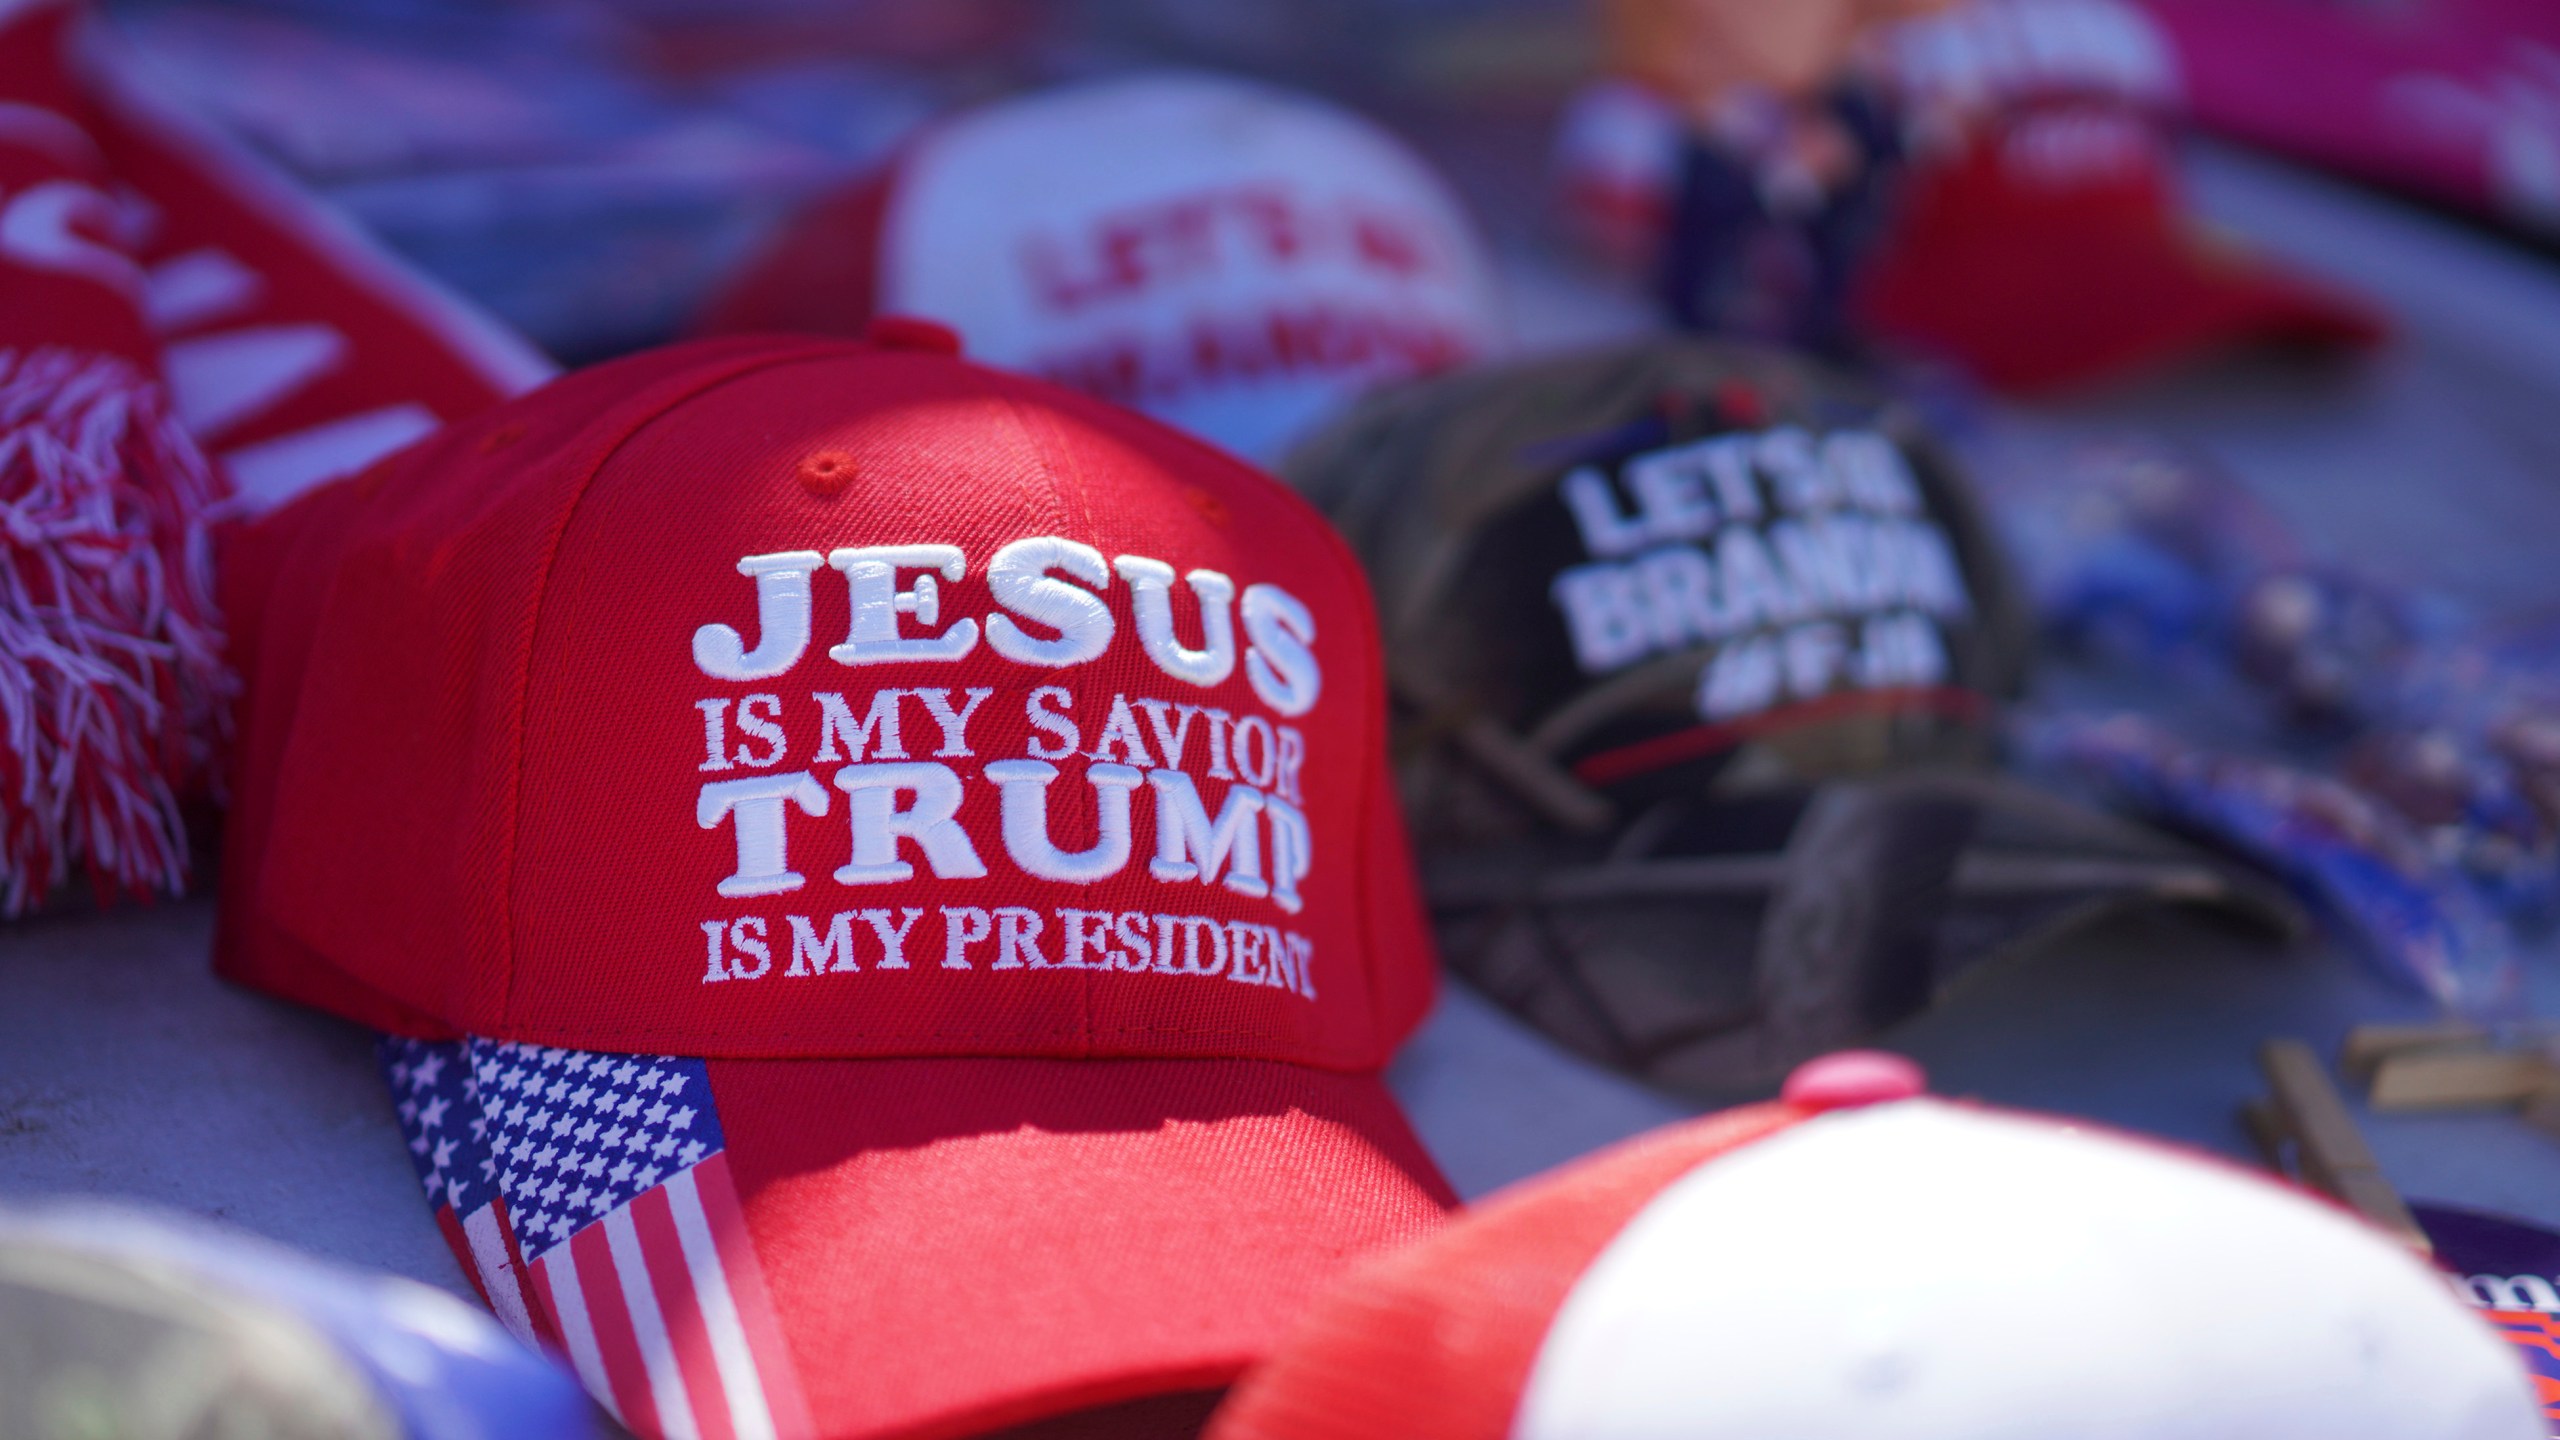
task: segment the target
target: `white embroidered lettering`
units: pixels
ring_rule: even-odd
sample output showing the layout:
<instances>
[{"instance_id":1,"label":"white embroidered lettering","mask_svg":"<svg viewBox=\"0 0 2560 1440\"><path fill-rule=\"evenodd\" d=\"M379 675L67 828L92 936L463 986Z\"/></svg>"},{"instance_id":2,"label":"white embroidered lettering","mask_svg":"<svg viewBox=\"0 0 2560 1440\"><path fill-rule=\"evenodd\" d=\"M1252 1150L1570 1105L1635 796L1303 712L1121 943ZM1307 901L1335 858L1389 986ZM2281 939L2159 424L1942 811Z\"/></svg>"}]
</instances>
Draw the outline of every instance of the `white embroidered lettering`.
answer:
<instances>
[{"instance_id":1,"label":"white embroidered lettering","mask_svg":"<svg viewBox=\"0 0 2560 1440\"><path fill-rule=\"evenodd\" d=\"M1867 583L1873 572L1862 576L1850 558L1852 530L1864 530L1865 522L1849 516L1821 516L1808 521L1784 521L1769 527L1768 536L1791 587L1807 608L1818 613L1853 613L1865 607Z\"/></svg>"},{"instance_id":2,"label":"white embroidered lettering","mask_svg":"<svg viewBox=\"0 0 2560 1440\"><path fill-rule=\"evenodd\" d=\"M1847 654L1847 641L1839 624L1822 622L1795 627L1781 636L1781 653L1788 692L1798 700L1817 698L1830 690Z\"/></svg>"},{"instance_id":3,"label":"white embroidered lettering","mask_svg":"<svg viewBox=\"0 0 2560 1440\"><path fill-rule=\"evenodd\" d=\"M1210 722L1207 774L1209 778L1233 780L1235 776L1229 764L1229 749L1228 734L1232 717L1224 710L1211 708L1204 711Z\"/></svg>"},{"instance_id":4,"label":"white embroidered lettering","mask_svg":"<svg viewBox=\"0 0 2560 1440\"><path fill-rule=\"evenodd\" d=\"M1042 686L1034 689L1025 701L1026 720L1033 728L1049 738L1046 743L1037 735L1028 740L1027 749L1030 756L1043 760L1059 760L1073 755L1081 748L1081 737L1075 723L1060 711L1047 708L1053 703L1063 708L1073 707L1073 694L1066 689L1058 686Z\"/></svg>"},{"instance_id":5,"label":"white embroidered lettering","mask_svg":"<svg viewBox=\"0 0 2560 1440\"><path fill-rule=\"evenodd\" d=\"M1719 638L1726 628L1715 599L1713 569L1706 555L1692 546L1677 546L1651 553L1634 562L1631 574L1642 600L1654 646L1673 650L1697 640Z\"/></svg>"},{"instance_id":6,"label":"white embroidered lettering","mask_svg":"<svg viewBox=\"0 0 2560 1440\"><path fill-rule=\"evenodd\" d=\"M1201 712L1198 707L1187 705L1173 707L1159 699L1143 698L1134 703L1147 715L1164 766L1180 769L1190 727ZM1179 723L1168 725L1168 712L1178 709Z\"/></svg>"},{"instance_id":7,"label":"white embroidered lettering","mask_svg":"<svg viewBox=\"0 0 2560 1440\"><path fill-rule=\"evenodd\" d=\"M1760 470L1770 478L1782 508L1794 515L1806 515L1838 505L1843 497L1835 476L1821 462L1811 436L1798 427L1782 426L1760 434L1754 448L1754 458Z\"/></svg>"},{"instance_id":8,"label":"white embroidered lettering","mask_svg":"<svg viewBox=\"0 0 2560 1440\"><path fill-rule=\"evenodd\" d=\"M133 298L144 294L147 282L140 268L115 244L101 243L99 236L129 236L134 230L135 214L101 191L72 179L53 179L27 186L0 207L0 254L21 266L83 276ZM11 104L17 117L33 114L57 118L29 106Z\"/></svg>"},{"instance_id":9,"label":"white embroidered lettering","mask_svg":"<svg viewBox=\"0 0 2560 1440\"><path fill-rule=\"evenodd\" d=\"M1240 609L1249 642L1246 664L1247 677L1257 697L1285 718L1303 715L1319 701L1323 677L1312 648L1317 636L1313 617L1304 604L1276 584L1255 584L1245 589Z\"/></svg>"},{"instance_id":10,"label":"white embroidered lettering","mask_svg":"<svg viewBox=\"0 0 2560 1440\"><path fill-rule=\"evenodd\" d=\"M1247 785L1230 784L1214 825L1211 821L1189 775L1159 768L1146 776L1155 796L1156 854L1149 871L1158 881L1217 883L1223 868L1225 887L1237 893L1260 898L1270 893L1261 873L1260 826L1256 823L1265 806L1265 796Z\"/></svg>"},{"instance_id":11,"label":"white embroidered lettering","mask_svg":"<svg viewBox=\"0 0 2560 1440\"><path fill-rule=\"evenodd\" d=\"M971 687L966 690L967 704L956 711L952 707L947 689L921 688L908 692L920 699L942 732L943 743L935 753L936 758L969 758L974 753L966 743L965 731L967 723L981 705L994 693L990 687ZM890 731L894 735L894 717Z\"/></svg>"},{"instance_id":12,"label":"white embroidered lettering","mask_svg":"<svg viewBox=\"0 0 2560 1440\"><path fill-rule=\"evenodd\" d=\"M865 760L876 733L878 745L876 758L894 760L906 758L900 734L898 698L902 692L893 688L875 691L863 716L858 723L841 693L816 691L813 695L821 710L820 745L813 759L819 763ZM844 752L839 753L838 740L842 740Z\"/></svg>"},{"instance_id":13,"label":"white embroidered lettering","mask_svg":"<svg viewBox=\"0 0 2560 1440\"><path fill-rule=\"evenodd\" d=\"M1226 931L1222 922L1208 917L1177 917L1183 937L1184 953L1179 973L1202 976L1214 976L1223 972L1228 962ZM1201 937L1206 934L1214 957L1203 963Z\"/></svg>"},{"instance_id":14,"label":"white embroidered lettering","mask_svg":"<svg viewBox=\"0 0 2560 1440\"><path fill-rule=\"evenodd\" d=\"M1142 772L1124 765L1094 764L1087 767L1086 778L1096 797L1097 841L1092 847L1074 854L1058 850L1050 838L1047 796L1059 772L1054 765L1034 760L1008 760L988 764L983 773L1002 789L1002 834L1008 855L1025 871L1040 878L1083 884L1109 877L1125 867L1131 850L1130 791L1142 782Z\"/></svg>"},{"instance_id":15,"label":"white embroidered lettering","mask_svg":"<svg viewBox=\"0 0 2560 1440\"><path fill-rule=\"evenodd\" d=\"M849 765L837 771L832 783L848 794L852 845L851 861L833 873L842 884L892 883L913 878L913 865L897 857L901 838L915 842L937 879L975 879L988 873L956 818L963 796L961 778L947 766L924 762ZM914 796L914 804L902 810L895 804L900 793Z\"/></svg>"},{"instance_id":16,"label":"white embroidered lettering","mask_svg":"<svg viewBox=\"0 0 2560 1440\"><path fill-rule=\"evenodd\" d=\"M1715 488L1717 501L1727 524L1758 521L1764 511L1751 468L1752 437L1738 434L1719 437L1702 446L1700 460Z\"/></svg>"},{"instance_id":17,"label":"white embroidered lettering","mask_svg":"<svg viewBox=\"0 0 2560 1440\"><path fill-rule=\"evenodd\" d=\"M1718 517L1706 494L1705 479L1695 447L1683 447L1634 458L1624 466L1624 477L1644 516L1644 539L1649 543L1700 538L1712 533Z\"/></svg>"},{"instance_id":18,"label":"white embroidered lettering","mask_svg":"<svg viewBox=\"0 0 2560 1440\"><path fill-rule=\"evenodd\" d=\"M1559 573L1551 584L1551 596L1565 616L1577 663L1587 673L1597 674L1615 670L1643 656L1652 642L1651 621L1629 569L1618 564L1582 564Z\"/></svg>"},{"instance_id":19,"label":"white embroidered lettering","mask_svg":"<svg viewBox=\"0 0 2560 1440\"><path fill-rule=\"evenodd\" d=\"M726 714L730 700L714 698L694 702L703 717L706 758L696 769L705 772L719 772L735 768L728 757Z\"/></svg>"},{"instance_id":20,"label":"white embroidered lettering","mask_svg":"<svg viewBox=\"0 0 2560 1440\"><path fill-rule=\"evenodd\" d=\"M753 955L758 962L753 969L747 968L742 958L732 957L730 964L731 979L748 980L760 979L769 972L773 963L770 947L766 942L768 923L762 916L746 916L733 921L729 928L729 944L740 956Z\"/></svg>"},{"instance_id":21,"label":"white embroidered lettering","mask_svg":"<svg viewBox=\"0 0 2560 1440\"><path fill-rule=\"evenodd\" d=\"M1115 934L1122 948L1111 955L1111 967L1118 971L1134 973L1143 972L1151 968L1154 946L1149 929L1149 916L1142 912L1122 912L1116 917Z\"/></svg>"},{"instance_id":22,"label":"white embroidered lettering","mask_svg":"<svg viewBox=\"0 0 2560 1440\"><path fill-rule=\"evenodd\" d=\"M992 921L988 911L979 907L947 907L940 907L946 924L945 953L941 968L965 970L972 968L966 957L967 947L985 941L992 932Z\"/></svg>"},{"instance_id":23,"label":"white embroidered lettering","mask_svg":"<svg viewBox=\"0 0 2560 1440\"><path fill-rule=\"evenodd\" d=\"M847 665L960 659L977 644L979 628L975 619L961 618L937 636L901 637L899 616L906 613L927 628L939 622L939 584L936 579L957 583L966 573L966 561L958 547L947 545L911 545L836 549L827 556L827 563L847 575L851 596L851 622L847 640L829 650L830 658ZM898 589L898 574L907 570L920 571L909 590Z\"/></svg>"},{"instance_id":24,"label":"white embroidered lettering","mask_svg":"<svg viewBox=\"0 0 2560 1440\"><path fill-rule=\"evenodd\" d=\"M1295 915L1304 908L1299 886L1309 873L1312 863L1312 832L1301 810L1275 796L1266 796L1264 812L1271 828L1270 865L1270 898L1284 910Z\"/></svg>"},{"instance_id":25,"label":"white embroidered lettering","mask_svg":"<svg viewBox=\"0 0 2560 1440\"><path fill-rule=\"evenodd\" d=\"M883 948L883 955L875 967L884 970L903 970L909 968L903 954L903 942L923 913L919 908L903 907L899 910L900 922L893 928L890 922L890 912L885 909L864 909L858 913L871 926Z\"/></svg>"},{"instance_id":26,"label":"white embroidered lettering","mask_svg":"<svg viewBox=\"0 0 2560 1440\"><path fill-rule=\"evenodd\" d=\"M1029 968L1039 969L1054 968L1037 942L1045 924L1036 911L1017 906L1000 906L992 912L997 924L999 953L990 968L996 970L1024 968L1026 960Z\"/></svg>"},{"instance_id":27,"label":"white embroidered lettering","mask_svg":"<svg viewBox=\"0 0 2560 1440\"><path fill-rule=\"evenodd\" d=\"M801 887L805 878L787 867L786 804L796 804L808 815L823 817L828 813L830 798L807 771L704 783L697 801L697 825L708 831L734 815L737 862L735 872L716 885L719 896L737 898L786 892Z\"/></svg>"},{"instance_id":28,"label":"white embroidered lettering","mask_svg":"<svg viewBox=\"0 0 2560 1440\"><path fill-rule=\"evenodd\" d=\"M785 917L793 936L792 955L785 976L812 976L831 972L857 972L851 923L854 917L853 912L835 912L822 941L808 916L793 914Z\"/></svg>"},{"instance_id":29,"label":"white embroidered lettering","mask_svg":"<svg viewBox=\"0 0 2560 1440\"><path fill-rule=\"evenodd\" d=\"M1955 618L1968 616L1973 608L1949 539L1934 525L1908 520L1895 527L1904 533L1904 552L1902 597L1915 608L1934 615Z\"/></svg>"},{"instance_id":30,"label":"white embroidered lettering","mask_svg":"<svg viewBox=\"0 0 2560 1440\"><path fill-rule=\"evenodd\" d=\"M1235 598L1235 585L1225 574L1204 569L1191 571L1183 578L1195 596L1201 616L1203 646L1197 650L1184 647L1176 636L1170 595L1175 573L1170 565L1146 557L1125 555L1115 558L1114 568L1131 586L1138 631L1144 651L1166 675L1206 689L1224 682L1234 670L1236 655L1230 610Z\"/></svg>"},{"instance_id":31,"label":"white embroidered lettering","mask_svg":"<svg viewBox=\"0 0 2560 1440\"><path fill-rule=\"evenodd\" d=\"M726 922L717 919L700 922L700 927L705 935L707 952L707 967L701 983L719 983L728 980L724 947L726 932Z\"/></svg>"},{"instance_id":32,"label":"white embroidered lettering","mask_svg":"<svg viewBox=\"0 0 2560 1440\"><path fill-rule=\"evenodd\" d=\"M1726 720L1764 710L1777 701L1781 682L1780 662L1775 641L1769 636L1756 636L1729 643L1720 649L1702 674L1698 702L1699 712L1710 720Z\"/></svg>"},{"instance_id":33,"label":"white embroidered lettering","mask_svg":"<svg viewBox=\"0 0 2560 1440\"><path fill-rule=\"evenodd\" d=\"M1728 626L1737 631L1792 621L1798 612L1797 600L1780 579L1768 550L1758 535L1749 529L1727 529L1718 536L1716 567L1722 582L1722 613Z\"/></svg>"},{"instance_id":34,"label":"white embroidered lettering","mask_svg":"<svg viewBox=\"0 0 2560 1440\"><path fill-rule=\"evenodd\" d=\"M1312 972L1312 940L1293 932L1284 933L1284 946L1287 957L1292 988L1303 997L1311 1001L1318 998Z\"/></svg>"},{"instance_id":35,"label":"white embroidered lettering","mask_svg":"<svg viewBox=\"0 0 2560 1440\"><path fill-rule=\"evenodd\" d=\"M1264 984L1269 976L1262 963L1265 932L1261 926L1242 921L1231 921L1226 924L1231 962L1226 977L1232 982L1250 984Z\"/></svg>"},{"instance_id":36,"label":"white embroidered lettering","mask_svg":"<svg viewBox=\"0 0 2560 1440\"><path fill-rule=\"evenodd\" d=\"M1276 727L1278 746L1277 776L1274 790L1281 797L1293 803L1303 803L1301 791L1301 774L1306 756L1306 743L1302 732L1291 726L1283 724Z\"/></svg>"},{"instance_id":37,"label":"white embroidered lettering","mask_svg":"<svg viewBox=\"0 0 2560 1440\"><path fill-rule=\"evenodd\" d=\"M1057 911L1065 936L1061 968L1086 969L1111 969L1111 953L1108 948L1112 915L1108 912L1061 908ZM1089 964L1082 958L1089 947L1095 957Z\"/></svg>"},{"instance_id":38,"label":"white embroidered lettering","mask_svg":"<svg viewBox=\"0 0 2560 1440\"><path fill-rule=\"evenodd\" d=\"M1013 541L998 550L988 566L988 587L996 602L1011 614L1058 631L1054 639L1040 639L1026 632L1008 615L990 615L985 626L989 644L1015 662L1055 668L1077 664L1101 656L1112 637L1115 625L1107 604L1093 591L1108 589L1110 573L1099 550L1058 537L1034 537ZM1091 591L1052 577L1053 571L1084 581Z\"/></svg>"},{"instance_id":39,"label":"white embroidered lettering","mask_svg":"<svg viewBox=\"0 0 2560 1440\"><path fill-rule=\"evenodd\" d=\"M1925 618L1905 611L1871 618L1861 629L1858 653L1850 665L1860 685L1867 688L1936 685L1946 680L1948 661L1938 629Z\"/></svg>"},{"instance_id":40,"label":"white embroidered lettering","mask_svg":"<svg viewBox=\"0 0 2560 1440\"><path fill-rule=\"evenodd\" d=\"M748 736L764 742L767 748L761 755L753 753L747 744L741 743L733 756L737 763L751 768L766 769L782 763L787 751L787 736L778 722L781 714L781 699L777 694L760 693L747 696L740 702L737 715L737 727Z\"/></svg>"},{"instance_id":41,"label":"white embroidered lettering","mask_svg":"<svg viewBox=\"0 0 2560 1440\"><path fill-rule=\"evenodd\" d=\"M1842 431L1826 436L1821 445L1821 460L1855 507L1883 515L1913 515L1923 508L1918 485L1899 447L1873 431Z\"/></svg>"},{"instance_id":42,"label":"white embroidered lettering","mask_svg":"<svg viewBox=\"0 0 2560 1440\"><path fill-rule=\"evenodd\" d=\"M1247 715L1236 721L1232 732L1231 749L1233 766L1240 778L1266 792L1272 789L1277 772L1277 745L1270 723L1257 715Z\"/></svg>"},{"instance_id":43,"label":"white embroidered lettering","mask_svg":"<svg viewBox=\"0 0 2560 1440\"><path fill-rule=\"evenodd\" d=\"M756 581L758 645L750 652L738 630L725 624L707 624L694 631L691 652L698 669L711 678L734 681L762 679L786 673L801 659L810 638L812 573L824 562L813 550L742 557L735 568Z\"/></svg>"},{"instance_id":44,"label":"white embroidered lettering","mask_svg":"<svg viewBox=\"0 0 2560 1440\"><path fill-rule=\"evenodd\" d=\"M1109 718L1089 758L1098 761L1126 763L1140 768L1152 768L1154 762L1147 749L1128 700L1123 695L1115 694Z\"/></svg>"}]
</instances>

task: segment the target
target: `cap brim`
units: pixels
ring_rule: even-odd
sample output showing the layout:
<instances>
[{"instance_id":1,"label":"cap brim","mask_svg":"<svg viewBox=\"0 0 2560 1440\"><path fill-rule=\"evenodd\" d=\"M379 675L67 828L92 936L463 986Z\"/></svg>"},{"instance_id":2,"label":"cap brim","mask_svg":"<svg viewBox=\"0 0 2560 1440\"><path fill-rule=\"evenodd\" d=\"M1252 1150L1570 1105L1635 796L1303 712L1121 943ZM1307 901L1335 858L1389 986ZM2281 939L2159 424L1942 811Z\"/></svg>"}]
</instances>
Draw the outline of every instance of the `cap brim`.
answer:
<instances>
[{"instance_id":1,"label":"cap brim","mask_svg":"<svg viewBox=\"0 0 2560 1440\"><path fill-rule=\"evenodd\" d=\"M527 1281L591 1387L637 1428L676 1391L651 1371L670 1366L708 1423L719 1420L724 1334L753 1355L775 1432L871 1437L955 1437L1143 1399L1220 1389L1268 1351L1323 1285L1355 1258L1433 1230L1455 1200L1379 1079L1263 1061L953 1059L669 1062L703 1078L716 1111L717 1143L691 1168L567 1235L521 1236ZM509 1159L519 1141L559 1146L555 1170L578 1140L545 1111L498 1105L492 1130L500 1171L544 1190L546 1177ZM688 1204L700 1207L699 1229L742 1233L707 1271L682 1243ZM584 1084L556 1051L515 1050ZM619 1303L636 1284L644 1304ZM669 1237L653 1251L652 1223Z\"/></svg>"},{"instance_id":2,"label":"cap brim","mask_svg":"<svg viewBox=\"0 0 2560 1440\"><path fill-rule=\"evenodd\" d=\"M2388 334L2384 322L2363 303L2171 222L2099 225L2074 221L2047 227L2023 219L2008 241L1934 249L1918 260L1886 265L1865 296L1870 313L1886 328L1950 351L1988 384L2011 395L2042 396L2078 390L2224 350L2260 345L2305 350L2351 350L2372 347Z\"/></svg>"},{"instance_id":3,"label":"cap brim","mask_svg":"<svg viewBox=\"0 0 2560 1440\"><path fill-rule=\"evenodd\" d=\"M2057 385L2095 381L2113 373L2136 373L2189 357L2249 346L2311 351L2365 349L2382 341L2387 331L2378 317L2352 298L2285 272L2256 257L2214 243L2196 232L2171 230L2155 237L2129 237L2141 251L2118 269L2096 269L2110 284L2125 283L2124 304L2089 334L2089 355L2105 358L2104 366L2058 376Z\"/></svg>"}]
</instances>

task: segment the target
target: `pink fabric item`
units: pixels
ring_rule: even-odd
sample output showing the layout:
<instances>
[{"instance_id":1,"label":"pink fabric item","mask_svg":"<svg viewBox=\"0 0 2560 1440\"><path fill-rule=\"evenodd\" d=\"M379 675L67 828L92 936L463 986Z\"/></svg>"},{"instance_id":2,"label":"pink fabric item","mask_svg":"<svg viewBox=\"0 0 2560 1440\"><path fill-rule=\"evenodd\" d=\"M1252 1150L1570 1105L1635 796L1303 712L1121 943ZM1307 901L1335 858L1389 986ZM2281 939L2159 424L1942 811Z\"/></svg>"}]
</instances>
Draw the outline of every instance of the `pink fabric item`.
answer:
<instances>
[{"instance_id":1,"label":"pink fabric item","mask_svg":"<svg viewBox=\"0 0 2560 1440\"><path fill-rule=\"evenodd\" d=\"M2199 122L2222 133L2352 175L2496 217L2545 234L2560 231L2560 8L2524 0L2444 0L2392 6L2349 5L2311 0L2143 0L2176 47L2191 110Z\"/></svg>"}]
</instances>

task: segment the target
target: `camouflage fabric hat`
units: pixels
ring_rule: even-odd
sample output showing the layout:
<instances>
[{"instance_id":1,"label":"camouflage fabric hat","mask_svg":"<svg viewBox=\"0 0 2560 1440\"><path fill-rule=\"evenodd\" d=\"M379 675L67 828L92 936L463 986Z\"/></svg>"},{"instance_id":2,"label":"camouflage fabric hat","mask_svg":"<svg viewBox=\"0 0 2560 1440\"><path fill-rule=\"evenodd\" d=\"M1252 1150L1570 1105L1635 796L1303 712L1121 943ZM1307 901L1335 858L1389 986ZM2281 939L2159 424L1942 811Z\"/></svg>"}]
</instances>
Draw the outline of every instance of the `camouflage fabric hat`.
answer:
<instances>
[{"instance_id":1,"label":"camouflage fabric hat","mask_svg":"<svg viewBox=\"0 0 2560 1440\"><path fill-rule=\"evenodd\" d=\"M1595 1058L1680 1087L1716 1092L1768 1083L1805 1056L1862 1038L1918 1010L1974 964L2126 903L2204 903L2276 929L2296 923L2282 893L2160 836L2059 803L2000 776L1993 765L1998 718L2023 681L2033 643L2016 584L1953 462L1906 409L1789 354L1694 340L1667 340L1469 373L1376 396L1288 458L1282 472L1333 516L1371 571L1399 713L1397 764L1448 963L1500 1002Z\"/></svg>"}]
</instances>

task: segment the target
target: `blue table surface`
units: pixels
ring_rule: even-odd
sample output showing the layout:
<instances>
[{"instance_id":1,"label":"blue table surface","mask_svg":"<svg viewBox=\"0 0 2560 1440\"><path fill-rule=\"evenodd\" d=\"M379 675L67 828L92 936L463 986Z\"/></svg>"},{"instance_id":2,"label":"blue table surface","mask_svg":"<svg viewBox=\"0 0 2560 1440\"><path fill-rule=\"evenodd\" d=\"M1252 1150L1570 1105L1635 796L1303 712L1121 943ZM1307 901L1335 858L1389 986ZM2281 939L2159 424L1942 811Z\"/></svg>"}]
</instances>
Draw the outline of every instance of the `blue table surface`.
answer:
<instances>
[{"instance_id":1,"label":"blue table surface","mask_svg":"<svg viewBox=\"0 0 2560 1440\"><path fill-rule=\"evenodd\" d=\"M1985 464L2020 463L2097 435L2171 435L2217 456L2323 551L2501 611L2560 599L2560 267L2436 216L2230 148L2196 145L2189 178L2199 211L2273 254L2373 297L2400 327L2393 347L2360 367L2304 367L2236 360L2058 408L1989 410L1961 443ZM148 1201L231 1221L323 1254L465 1290L415 1185L363 1032L214 982L205 967L213 909L195 898L151 907L57 913L0 930L0 1196L87 1192ZM2299 1036L2328 1053L2351 1024L2422 1017L2423 1007L2338 946L2314 943L2285 954L2233 941L2169 916L2099 930L1965 992L1892 1037L1928 1068L1940 1092L2059 1111L2245 1156L2235 1109L2260 1089L2254 1054L2269 1036ZM1689 1112L1682 1103L1580 1062L1454 985L1388 1077L1460 1191L1472 1197ZM2504 1114L2364 1118L2381 1163L2405 1193L2560 1223L2560 1145ZM1641 306L1511 243L1503 265L1514 326L1524 347L1603 339L1643 327ZM2560 958L2541 952L2529 960L2536 1012L2560 1015Z\"/></svg>"}]
</instances>

